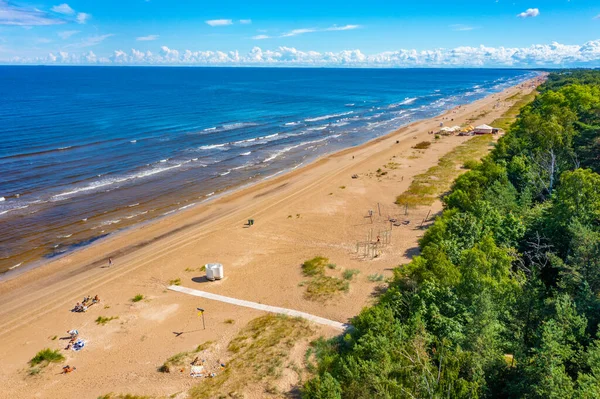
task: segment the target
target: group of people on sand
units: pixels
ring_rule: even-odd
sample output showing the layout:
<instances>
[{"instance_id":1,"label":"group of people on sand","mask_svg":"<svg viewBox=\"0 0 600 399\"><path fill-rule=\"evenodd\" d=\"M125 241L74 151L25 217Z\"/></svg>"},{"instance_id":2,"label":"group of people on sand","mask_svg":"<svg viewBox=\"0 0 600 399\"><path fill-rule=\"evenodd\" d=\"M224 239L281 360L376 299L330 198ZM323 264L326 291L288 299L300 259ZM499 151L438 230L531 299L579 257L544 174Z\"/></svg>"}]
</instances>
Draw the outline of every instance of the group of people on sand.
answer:
<instances>
[{"instance_id":1,"label":"group of people on sand","mask_svg":"<svg viewBox=\"0 0 600 399\"><path fill-rule=\"evenodd\" d=\"M87 296L83 298L82 303L78 302L72 310L74 312L83 312L87 311L88 308L93 305L100 302L100 298L96 295L92 298L91 296Z\"/></svg>"}]
</instances>

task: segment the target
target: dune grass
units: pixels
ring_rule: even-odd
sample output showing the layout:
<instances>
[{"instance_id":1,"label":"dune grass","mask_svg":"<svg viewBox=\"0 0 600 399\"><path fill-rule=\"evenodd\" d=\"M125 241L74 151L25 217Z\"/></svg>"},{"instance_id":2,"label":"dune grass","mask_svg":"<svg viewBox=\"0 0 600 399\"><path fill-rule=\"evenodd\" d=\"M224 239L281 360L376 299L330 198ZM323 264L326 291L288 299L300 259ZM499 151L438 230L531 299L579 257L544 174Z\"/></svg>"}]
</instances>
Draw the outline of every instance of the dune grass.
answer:
<instances>
[{"instance_id":1,"label":"dune grass","mask_svg":"<svg viewBox=\"0 0 600 399\"><path fill-rule=\"evenodd\" d=\"M151 399L151 397L149 396L144 396L128 394L116 394L110 393L98 397L97 399Z\"/></svg>"},{"instance_id":2,"label":"dune grass","mask_svg":"<svg viewBox=\"0 0 600 399\"><path fill-rule=\"evenodd\" d=\"M138 294L134 296L131 300L131 301L135 303L136 302L138 302L144 299L145 298L144 295L140 294Z\"/></svg>"},{"instance_id":3,"label":"dune grass","mask_svg":"<svg viewBox=\"0 0 600 399\"><path fill-rule=\"evenodd\" d=\"M169 285L175 285L179 286L181 283L181 279L179 278L175 278L177 279L173 279L169 281Z\"/></svg>"},{"instance_id":4,"label":"dune grass","mask_svg":"<svg viewBox=\"0 0 600 399\"><path fill-rule=\"evenodd\" d=\"M314 333L308 321L298 318L292 318L282 315L265 315L249 322L228 345L228 350L232 356L227 365L216 377L204 380L198 385L190 390L189 395L191 399L243 397L237 392L242 392L247 385L257 383L262 384L265 391L273 389L273 383L283 375L283 369L291 366L285 364L292 348L300 341L307 338Z\"/></svg>"},{"instance_id":5,"label":"dune grass","mask_svg":"<svg viewBox=\"0 0 600 399\"><path fill-rule=\"evenodd\" d=\"M422 141L413 146L412 148L417 149L427 149L431 146L431 142L429 141Z\"/></svg>"},{"instance_id":6,"label":"dune grass","mask_svg":"<svg viewBox=\"0 0 600 399\"><path fill-rule=\"evenodd\" d=\"M314 276L324 274L325 268L329 263L329 258L318 256L314 258L306 261L302 265L302 271L305 276Z\"/></svg>"},{"instance_id":7,"label":"dune grass","mask_svg":"<svg viewBox=\"0 0 600 399\"><path fill-rule=\"evenodd\" d=\"M61 362L65 360L65 358L59 350L53 350L46 348L37 353L29 362L30 366L35 366L40 365L44 366L50 363L56 363Z\"/></svg>"},{"instance_id":8,"label":"dune grass","mask_svg":"<svg viewBox=\"0 0 600 399\"><path fill-rule=\"evenodd\" d=\"M309 300L327 300L332 298L336 293L343 292L347 292L349 288L349 284L348 281L333 277L322 275L312 278L306 285L305 298Z\"/></svg>"},{"instance_id":9,"label":"dune grass","mask_svg":"<svg viewBox=\"0 0 600 399\"><path fill-rule=\"evenodd\" d=\"M450 152L442 157L439 161L437 165L431 168L424 173L415 176L408 190L397 197L396 203L403 206L407 205L411 207L431 205L438 197L449 189L453 180L460 174L459 166L472 159L479 159L489 151L494 138L490 135L482 135L473 137Z\"/></svg>"},{"instance_id":10,"label":"dune grass","mask_svg":"<svg viewBox=\"0 0 600 399\"><path fill-rule=\"evenodd\" d=\"M187 363L191 362L193 357L198 353L203 351L209 348L215 341L207 341L190 351L177 353L166 360L158 369L159 372L166 373L170 373L171 369L174 368L183 366Z\"/></svg>"},{"instance_id":11,"label":"dune grass","mask_svg":"<svg viewBox=\"0 0 600 399\"><path fill-rule=\"evenodd\" d=\"M359 274L360 272L360 270L356 269L347 269L342 273L342 277L346 280L352 280L354 276Z\"/></svg>"},{"instance_id":12,"label":"dune grass","mask_svg":"<svg viewBox=\"0 0 600 399\"><path fill-rule=\"evenodd\" d=\"M105 325L109 322L113 320L118 319L118 316L109 317L97 316L99 317L95 320L96 324L101 325Z\"/></svg>"},{"instance_id":13,"label":"dune grass","mask_svg":"<svg viewBox=\"0 0 600 399\"><path fill-rule=\"evenodd\" d=\"M384 280L384 276L381 274L372 274L368 276L368 281L373 282L380 282Z\"/></svg>"}]
</instances>

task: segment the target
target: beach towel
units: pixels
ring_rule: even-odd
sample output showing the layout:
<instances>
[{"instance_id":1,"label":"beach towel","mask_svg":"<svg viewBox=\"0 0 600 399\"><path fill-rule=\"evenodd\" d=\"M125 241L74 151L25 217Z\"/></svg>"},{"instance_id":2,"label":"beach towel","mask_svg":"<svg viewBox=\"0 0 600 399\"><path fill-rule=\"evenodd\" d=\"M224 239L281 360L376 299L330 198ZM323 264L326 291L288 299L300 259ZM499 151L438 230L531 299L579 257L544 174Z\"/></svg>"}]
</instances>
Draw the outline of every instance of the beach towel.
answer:
<instances>
[{"instance_id":1,"label":"beach towel","mask_svg":"<svg viewBox=\"0 0 600 399\"><path fill-rule=\"evenodd\" d=\"M190 376L195 378L204 376L204 366L200 365L192 365L191 368Z\"/></svg>"},{"instance_id":2,"label":"beach towel","mask_svg":"<svg viewBox=\"0 0 600 399\"><path fill-rule=\"evenodd\" d=\"M85 345L85 341L81 340L78 340L73 344L72 349L74 351L79 351L83 349Z\"/></svg>"}]
</instances>

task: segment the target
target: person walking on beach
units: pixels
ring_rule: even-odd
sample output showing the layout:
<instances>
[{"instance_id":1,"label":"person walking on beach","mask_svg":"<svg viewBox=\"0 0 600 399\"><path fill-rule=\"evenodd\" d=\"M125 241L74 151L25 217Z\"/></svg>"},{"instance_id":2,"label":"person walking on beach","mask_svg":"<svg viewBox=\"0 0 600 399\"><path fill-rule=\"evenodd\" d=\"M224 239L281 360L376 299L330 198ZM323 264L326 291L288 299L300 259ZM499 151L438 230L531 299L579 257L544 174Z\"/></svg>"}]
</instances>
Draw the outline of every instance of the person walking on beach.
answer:
<instances>
[{"instance_id":1,"label":"person walking on beach","mask_svg":"<svg viewBox=\"0 0 600 399\"><path fill-rule=\"evenodd\" d=\"M108 263L108 267L111 267L113 263L112 260L111 256L110 258L109 256Z\"/></svg>"}]
</instances>

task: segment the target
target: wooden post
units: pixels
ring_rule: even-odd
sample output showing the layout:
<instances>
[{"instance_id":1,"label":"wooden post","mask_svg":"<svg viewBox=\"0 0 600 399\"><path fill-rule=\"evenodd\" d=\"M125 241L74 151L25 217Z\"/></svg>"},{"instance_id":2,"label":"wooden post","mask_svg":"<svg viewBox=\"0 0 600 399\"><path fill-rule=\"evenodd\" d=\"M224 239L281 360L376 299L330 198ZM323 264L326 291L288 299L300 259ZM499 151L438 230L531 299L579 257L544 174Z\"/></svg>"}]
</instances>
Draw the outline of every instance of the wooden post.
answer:
<instances>
[{"instance_id":1,"label":"wooden post","mask_svg":"<svg viewBox=\"0 0 600 399\"><path fill-rule=\"evenodd\" d=\"M379 216L381 216L380 204L378 203L377 202Z\"/></svg>"}]
</instances>

